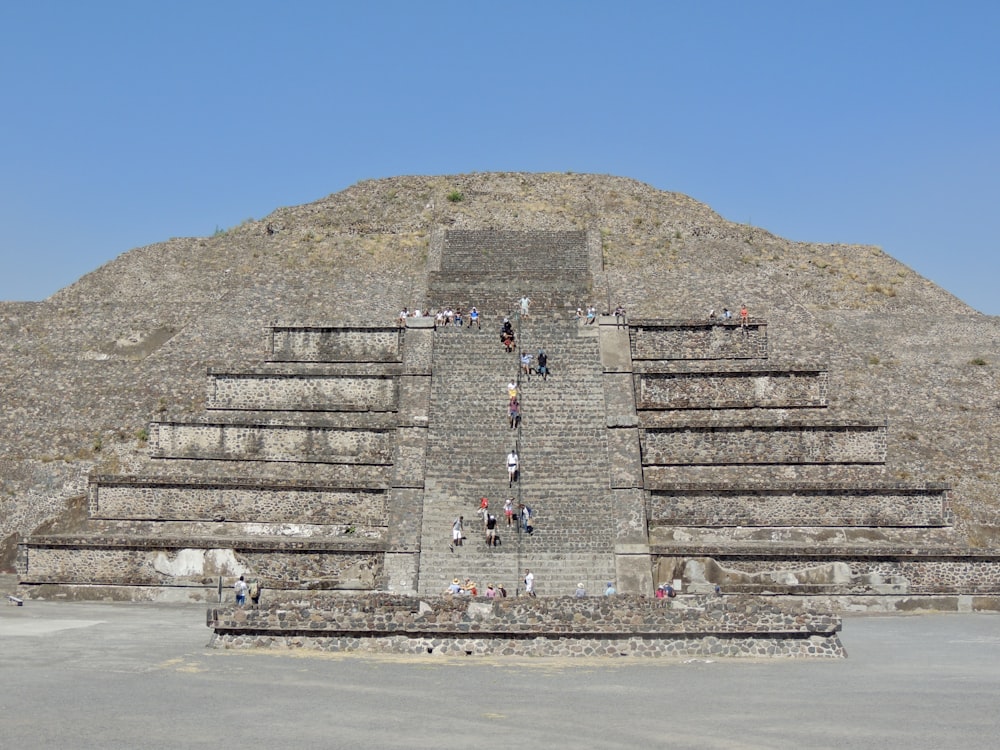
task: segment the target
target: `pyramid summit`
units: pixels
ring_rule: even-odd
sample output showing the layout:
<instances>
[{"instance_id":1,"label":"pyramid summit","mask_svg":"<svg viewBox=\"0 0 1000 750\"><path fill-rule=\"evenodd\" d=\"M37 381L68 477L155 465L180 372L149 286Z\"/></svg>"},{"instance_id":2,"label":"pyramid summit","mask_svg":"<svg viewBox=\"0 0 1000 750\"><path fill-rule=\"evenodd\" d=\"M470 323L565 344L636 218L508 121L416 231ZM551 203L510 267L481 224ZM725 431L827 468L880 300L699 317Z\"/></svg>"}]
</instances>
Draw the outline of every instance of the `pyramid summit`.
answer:
<instances>
[{"instance_id":1,"label":"pyramid summit","mask_svg":"<svg viewBox=\"0 0 1000 750\"><path fill-rule=\"evenodd\" d=\"M984 316L875 247L790 242L757 227L727 222L702 203L628 179L599 175L488 173L370 180L311 204L285 208L212 237L177 239L127 252L41 303L2 303L4 374L0 553L28 595L208 600L219 578L250 574L272 591L438 593L460 572L513 587L529 563L540 596L570 594L580 580L595 592L611 579L624 594L650 595L659 583L681 581L682 588L821 597L836 603L1000 596L996 444L998 320ZM534 533L501 530L501 547L486 549L473 520L461 572L449 547L453 515L474 519L479 496L500 507L510 493L535 511ZM512 318L520 351L547 351L552 377L520 375L522 426L508 426L506 383L522 370L498 339L502 318ZM435 324L433 315L397 321L400 310L470 309L480 310L482 329ZM509 484L503 459L516 445L521 476ZM575 319L576 309L595 309L594 323Z\"/></svg>"}]
</instances>

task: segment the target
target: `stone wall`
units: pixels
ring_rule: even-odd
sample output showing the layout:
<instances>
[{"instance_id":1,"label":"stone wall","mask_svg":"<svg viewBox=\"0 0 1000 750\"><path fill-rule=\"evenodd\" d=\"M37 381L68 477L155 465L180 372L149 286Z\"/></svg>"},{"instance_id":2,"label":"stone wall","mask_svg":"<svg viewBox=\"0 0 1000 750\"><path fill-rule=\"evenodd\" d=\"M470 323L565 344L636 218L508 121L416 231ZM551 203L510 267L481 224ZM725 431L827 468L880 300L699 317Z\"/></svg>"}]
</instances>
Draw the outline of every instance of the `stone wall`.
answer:
<instances>
[{"instance_id":1,"label":"stone wall","mask_svg":"<svg viewBox=\"0 0 1000 750\"><path fill-rule=\"evenodd\" d=\"M818 407L827 405L828 373L821 371L787 371L700 372L645 373L634 375L638 409L786 408Z\"/></svg>"},{"instance_id":2,"label":"stone wall","mask_svg":"<svg viewBox=\"0 0 1000 750\"><path fill-rule=\"evenodd\" d=\"M686 597L674 600L659 600L628 596L576 598L566 597L540 599L520 598L495 599L455 597L412 598L375 594L356 599L278 604L257 611L243 609L209 610L209 625L214 630L212 645L218 648L310 648L333 651L372 651L416 654L534 656L753 656L842 657L846 655L837 634L842 626L839 617L737 597Z\"/></svg>"},{"instance_id":3,"label":"stone wall","mask_svg":"<svg viewBox=\"0 0 1000 750\"><path fill-rule=\"evenodd\" d=\"M875 526L916 527L945 525L949 520L944 489L911 488L779 487L752 489L717 486L651 491L649 497L648 516L650 525L749 526Z\"/></svg>"},{"instance_id":4,"label":"stone wall","mask_svg":"<svg viewBox=\"0 0 1000 750\"><path fill-rule=\"evenodd\" d=\"M682 577L685 586L697 590L719 584L725 592L794 593L806 595L899 594L948 594L953 595L994 594L1000 587L1000 556L946 555L912 555L845 552L839 555L782 555L774 552L757 557L751 553L738 557L722 554L709 557L658 555L657 560L658 581L671 581Z\"/></svg>"},{"instance_id":5,"label":"stone wall","mask_svg":"<svg viewBox=\"0 0 1000 750\"><path fill-rule=\"evenodd\" d=\"M391 376L355 376L306 373L209 373L207 409L326 411L395 411L398 403L396 379Z\"/></svg>"},{"instance_id":6,"label":"stone wall","mask_svg":"<svg viewBox=\"0 0 1000 750\"><path fill-rule=\"evenodd\" d=\"M559 270L574 274L588 272L588 256L586 246L586 231L508 231L482 230L447 230L444 236L444 248L441 258L441 271L453 275L471 271L530 277L542 273Z\"/></svg>"},{"instance_id":7,"label":"stone wall","mask_svg":"<svg viewBox=\"0 0 1000 750\"><path fill-rule=\"evenodd\" d=\"M490 318L513 313L521 296L530 290L531 313L567 311L586 304L593 299L587 231L447 230L435 236L433 257L429 259L428 302L432 309L449 306L463 311L475 305L484 316L483 326L495 327L497 322Z\"/></svg>"},{"instance_id":8,"label":"stone wall","mask_svg":"<svg viewBox=\"0 0 1000 750\"><path fill-rule=\"evenodd\" d=\"M319 524L351 524L363 526L385 526L387 522L385 490L347 489L333 489L326 486L304 486L270 485L258 482L201 484L182 481L129 481L111 477L95 477L90 486L88 500L90 517L96 519L198 520L220 518L230 522Z\"/></svg>"},{"instance_id":9,"label":"stone wall","mask_svg":"<svg viewBox=\"0 0 1000 750\"><path fill-rule=\"evenodd\" d=\"M343 429L312 425L256 425L156 422L151 424L149 443L151 456L157 458L180 458L362 464L391 464L395 434L394 430Z\"/></svg>"},{"instance_id":10,"label":"stone wall","mask_svg":"<svg viewBox=\"0 0 1000 750\"><path fill-rule=\"evenodd\" d=\"M736 322L713 324L695 321L663 321L629 320L633 360L705 360L728 359L766 359L768 353L766 323L759 321L754 321L744 329Z\"/></svg>"},{"instance_id":11,"label":"stone wall","mask_svg":"<svg viewBox=\"0 0 1000 750\"><path fill-rule=\"evenodd\" d=\"M286 543L280 546L271 541L261 541L255 548L244 539L241 547L183 546L183 541L162 540L159 547L141 547L141 540L123 539L120 546L112 546L106 541L102 547L88 547L85 540L67 540L65 545L36 545L25 551L18 561L18 572L22 581L33 584L49 583L66 584L107 584L136 586L214 584L220 576L227 578L229 587L239 574L261 579L266 589L346 588L351 589L376 589L382 581L383 551L346 550L342 552L303 549L305 543ZM211 540L203 540L201 544L211 544Z\"/></svg>"},{"instance_id":12,"label":"stone wall","mask_svg":"<svg viewBox=\"0 0 1000 750\"><path fill-rule=\"evenodd\" d=\"M277 325L269 328L268 349L271 361L334 362L400 362L404 329L389 327L380 329L321 326L285 326Z\"/></svg>"},{"instance_id":13,"label":"stone wall","mask_svg":"<svg viewBox=\"0 0 1000 750\"><path fill-rule=\"evenodd\" d=\"M640 430L645 465L818 464L867 464L884 463L886 454L886 429L884 425L795 425L692 426Z\"/></svg>"}]
</instances>

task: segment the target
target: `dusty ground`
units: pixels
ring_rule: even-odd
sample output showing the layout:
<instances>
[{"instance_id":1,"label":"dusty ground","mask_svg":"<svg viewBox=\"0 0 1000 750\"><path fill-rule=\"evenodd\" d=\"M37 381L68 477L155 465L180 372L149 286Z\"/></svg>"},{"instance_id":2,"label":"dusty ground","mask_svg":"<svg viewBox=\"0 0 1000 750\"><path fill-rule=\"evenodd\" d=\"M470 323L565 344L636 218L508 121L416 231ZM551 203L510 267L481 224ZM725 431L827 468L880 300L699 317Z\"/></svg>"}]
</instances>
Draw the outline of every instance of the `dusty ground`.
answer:
<instances>
[{"instance_id":1,"label":"dusty ground","mask_svg":"<svg viewBox=\"0 0 1000 750\"><path fill-rule=\"evenodd\" d=\"M466 748L479 743L509 747L626 748L667 746L682 748L995 748L1000 727L995 701L1000 692L1000 615L959 615L847 618L842 636L850 656L844 661L569 660L549 659L508 661L476 658L327 656L303 653L218 651L205 648L210 636L202 608L123 604L28 602L22 607L0 606L0 746L30 748L119 748L218 747L232 742L306 748Z\"/></svg>"}]
</instances>

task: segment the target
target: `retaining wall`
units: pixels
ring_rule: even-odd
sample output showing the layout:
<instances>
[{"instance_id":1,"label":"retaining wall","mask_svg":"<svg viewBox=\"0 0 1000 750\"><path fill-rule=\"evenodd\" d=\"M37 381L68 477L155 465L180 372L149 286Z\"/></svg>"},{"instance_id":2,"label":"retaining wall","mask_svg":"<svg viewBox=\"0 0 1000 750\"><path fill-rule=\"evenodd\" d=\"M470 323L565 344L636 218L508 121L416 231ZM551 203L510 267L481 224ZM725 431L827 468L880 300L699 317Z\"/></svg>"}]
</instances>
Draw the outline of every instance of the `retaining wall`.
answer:
<instances>
[{"instance_id":1,"label":"retaining wall","mask_svg":"<svg viewBox=\"0 0 1000 750\"><path fill-rule=\"evenodd\" d=\"M374 593L359 599L273 606L257 611L241 609L209 609L208 624L214 631L211 645L218 648L309 648L332 651L373 651L410 654L544 656L780 656L836 658L846 656L838 635L841 618L742 598L689 597L679 601L629 597L468 599L464 597L393 597Z\"/></svg>"},{"instance_id":2,"label":"retaining wall","mask_svg":"<svg viewBox=\"0 0 1000 750\"><path fill-rule=\"evenodd\" d=\"M879 526L904 527L943 526L951 520L946 504L946 489L832 488L785 487L780 488L740 489L728 487L710 487L651 491L646 515L651 526L665 525L722 527L727 526Z\"/></svg>"},{"instance_id":3,"label":"retaining wall","mask_svg":"<svg viewBox=\"0 0 1000 750\"><path fill-rule=\"evenodd\" d=\"M923 555L895 554L877 551L821 555L768 553L762 550L758 556L748 553L738 556L719 553L702 556L670 554L654 555L660 581L684 578L685 585L720 584L726 592L733 591L837 595L868 594L949 594L953 595L996 594L1000 589L1000 556L936 555L932 549Z\"/></svg>"},{"instance_id":4,"label":"retaining wall","mask_svg":"<svg viewBox=\"0 0 1000 750\"><path fill-rule=\"evenodd\" d=\"M332 375L307 373L286 374L248 373L209 373L207 409L325 411L345 410L350 411L396 411L398 403L396 379L392 377Z\"/></svg>"},{"instance_id":5,"label":"retaining wall","mask_svg":"<svg viewBox=\"0 0 1000 750\"><path fill-rule=\"evenodd\" d=\"M88 547L86 540L67 540L66 546L36 544L26 551L18 561L18 572L23 583L106 584L140 586L157 585L210 584L220 576L229 578L229 586L240 574L262 579L266 588L279 589L339 588L376 589L382 578L384 552L353 550L338 552L326 549L312 550L304 543L277 543L260 541L254 549L246 539L228 541L231 546L222 546L224 540L204 540L196 544L220 546L194 546L193 540L171 542L164 540L157 547L154 540L141 547L141 540L125 539L116 547L107 539L98 547Z\"/></svg>"},{"instance_id":6,"label":"retaining wall","mask_svg":"<svg viewBox=\"0 0 1000 750\"><path fill-rule=\"evenodd\" d=\"M702 360L725 359L766 359L768 354L766 323L753 320L745 329L737 323L710 323L690 321L655 321L629 320L632 360Z\"/></svg>"},{"instance_id":7,"label":"retaining wall","mask_svg":"<svg viewBox=\"0 0 1000 750\"><path fill-rule=\"evenodd\" d=\"M368 526L385 526L387 522L386 495L384 491L359 489L334 489L323 486L266 485L262 483L195 484L179 481L173 484L161 481L116 481L112 478L94 478L90 486L88 500L90 517L96 519L200 520L218 518L231 522L353 524Z\"/></svg>"},{"instance_id":8,"label":"retaining wall","mask_svg":"<svg viewBox=\"0 0 1000 750\"><path fill-rule=\"evenodd\" d=\"M811 464L867 464L884 463L886 455L886 427L881 425L775 425L731 426L690 426L641 430L643 465Z\"/></svg>"},{"instance_id":9,"label":"retaining wall","mask_svg":"<svg viewBox=\"0 0 1000 750\"><path fill-rule=\"evenodd\" d=\"M694 372L644 373L635 375L636 409L644 409L787 408L818 407L826 406L828 395L828 373L821 371L748 371L744 372Z\"/></svg>"},{"instance_id":10,"label":"retaining wall","mask_svg":"<svg viewBox=\"0 0 1000 750\"><path fill-rule=\"evenodd\" d=\"M306 326L285 326L275 325L269 329L267 347L271 361L334 362L401 362L402 341L406 330L389 327L381 328Z\"/></svg>"},{"instance_id":11,"label":"retaining wall","mask_svg":"<svg viewBox=\"0 0 1000 750\"><path fill-rule=\"evenodd\" d=\"M296 425L253 425L167 422L151 423L149 443L151 458L181 458L331 463L391 464L394 446L395 430L344 429L322 426Z\"/></svg>"}]
</instances>

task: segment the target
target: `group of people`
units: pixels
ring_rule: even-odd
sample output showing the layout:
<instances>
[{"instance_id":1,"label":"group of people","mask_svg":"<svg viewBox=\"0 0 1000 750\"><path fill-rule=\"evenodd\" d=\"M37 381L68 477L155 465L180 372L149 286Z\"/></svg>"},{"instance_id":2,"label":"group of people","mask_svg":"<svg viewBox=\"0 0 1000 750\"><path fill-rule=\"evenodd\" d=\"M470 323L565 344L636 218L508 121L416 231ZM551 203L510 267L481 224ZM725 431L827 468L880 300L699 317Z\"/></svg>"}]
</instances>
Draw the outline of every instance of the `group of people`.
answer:
<instances>
[{"instance_id":1,"label":"group of people","mask_svg":"<svg viewBox=\"0 0 1000 750\"><path fill-rule=\"evenodd\" d=\"M257 579L247 582L244 575L240 575L239 579L234 583L235 601L237 607L245 607L248 595L251 601L251 605L253 609L258 609L262 588L260 583Z\"/></svg>"},{"instance_id":2,"label":"group of people","mask_svg":"<svg viewBox=\"0 0 1000 750\"><path fill-rule=\"evenodd\" d=\"M717 314L714 308L708 312L708 321L713 322L720 321L725 322L733 320L733 313L727 308L723 308L722 313ZM743 329L748 328L749 314L746 304L743 304L738 313L738 321Z\"/></svg>"},{"instance_id":3,"label":"group of people","mask_svg":"<svg viewBox=\"0 0 1000 750\"><path fill-rule=\"evenodd\" d=\"M579 582L573 596L580 599L588 596L584 583ZM604 592L604 596L612 596L618 593L612 581L607 581Z\"/></svg>"},{"instance_id":4,"label":"group of people","mask_svg":"<svg viewBox=\"0 0 1000 750\"><path fill-rule=\"evenodd\" d=\"M412 311L405 307L400 312L397 319L398 327L406 327L407 318L434 316L435 328L448 326L463 327L467 324L470 329L474 326L477 330L481 330L480 312L473 305L465 315L460 309L444 308L438 308L436 314L429 309L425 310L417 308Z\"/></svg>"},{"instance_id":5,"label":"group of people","mask_svg":"<svg viewBox=\"0 0 1000 750\"><path fill-rule=\"evenodd\" d=\"M593 325L597 319L597 313L596 308L592 305L587 307L586 314L581 307L577 308L574 315L574 320L583 325Z\"/></svg>"},{"instance_id":6,"label":"group of people","mask_svg":"<svg viewBox=\"0 0 1000 750\"><path fill-rule=\"evenodd\" d=\"M469 578L466 578L464 583L461 583L459 578L454 578L452 582L445 590L445 595L472 596L479 596L479 592L477 584ZM495 584L490 583L482 594L487 598L503 598L507 597L507 591L503 584Z\"/></svg>"},{"instance_id":7,"label":"group of people","mask_svg":"<svg viewBox=\"0 0 1000 750\"><path fill-rule=\"evenodd\" d=\"M503 507L503 515L507 529L516 529L531 535L534 530L533 521L534 511L524 503L516 503L515 497L508 497L505 501ZM488 497L482 496L476 514L481 518L485 539L485 543L488 548L500 546L502 542L499 534L500 522L496 515L490 510ZM453 520L450 551L454 552L456 547L461 547L466 537L464 515L460 515Z\"/></svg>"}]
</instances>

